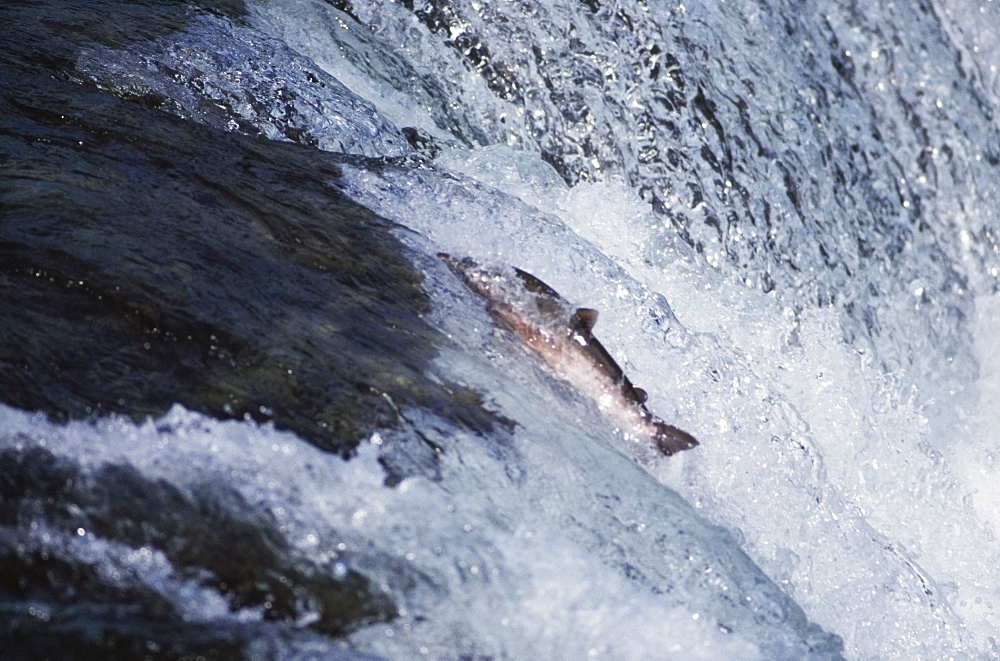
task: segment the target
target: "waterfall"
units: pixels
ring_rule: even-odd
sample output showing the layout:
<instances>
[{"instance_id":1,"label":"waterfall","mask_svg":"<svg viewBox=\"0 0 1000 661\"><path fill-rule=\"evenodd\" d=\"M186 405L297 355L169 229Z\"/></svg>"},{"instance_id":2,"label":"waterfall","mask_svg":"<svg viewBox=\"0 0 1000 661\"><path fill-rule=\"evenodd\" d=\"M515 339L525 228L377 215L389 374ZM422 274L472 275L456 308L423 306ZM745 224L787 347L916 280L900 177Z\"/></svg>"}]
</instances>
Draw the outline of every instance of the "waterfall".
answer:
<instances>
[{"instance_id":1,"label":"waterfall","mask_svg":"<svg viewBox=\"0 0 1000 661\"><path fill-rule=\"evenodd\" d=\"M477 1L268 0L134 3L69 1L10 4L1 10L0 204L0 379L0 641L27 656L80 654L332 658L990 658L999 655L1000 573L997 410L1000 255L994 209L1000 186L997 6L957 0L866 4L748 0L695 4L635 0ZM569 306L599 311L593 334L644 397L648 412L698 438L699 446L668 457L572 375L530 347L520 330L436 256L470 258L511 283L528 273Z\"/></svg>"}]
</instances>

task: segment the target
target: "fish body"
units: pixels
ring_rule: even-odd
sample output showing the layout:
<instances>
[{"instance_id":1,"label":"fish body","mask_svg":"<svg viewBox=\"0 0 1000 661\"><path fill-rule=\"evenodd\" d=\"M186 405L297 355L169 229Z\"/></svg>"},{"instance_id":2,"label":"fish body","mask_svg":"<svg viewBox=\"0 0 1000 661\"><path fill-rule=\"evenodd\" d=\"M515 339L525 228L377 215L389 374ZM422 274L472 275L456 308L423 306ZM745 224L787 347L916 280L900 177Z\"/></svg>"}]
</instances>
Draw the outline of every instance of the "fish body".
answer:
<instances>
[{"instance_id":1,"label":"fish body","mask_svg":"<svg viewBox=\"0 0 1000 661\"><path fill-rule=\"evenodd\" d=\"M574 308L549 286L534 276L517 268L507 271L482 267L470 258L457 259L440 252L439 257L474 291L485 299L492 314L538 352L560 377L595 400L602 411L617 418L622 418L636 430L650 437L663 454L668 455L699 445L694 437L653 415L646 406L647 393L632 384L621 368L592 332L598 316L597 311L589 308Z\"/></svg>"}]
</instances>

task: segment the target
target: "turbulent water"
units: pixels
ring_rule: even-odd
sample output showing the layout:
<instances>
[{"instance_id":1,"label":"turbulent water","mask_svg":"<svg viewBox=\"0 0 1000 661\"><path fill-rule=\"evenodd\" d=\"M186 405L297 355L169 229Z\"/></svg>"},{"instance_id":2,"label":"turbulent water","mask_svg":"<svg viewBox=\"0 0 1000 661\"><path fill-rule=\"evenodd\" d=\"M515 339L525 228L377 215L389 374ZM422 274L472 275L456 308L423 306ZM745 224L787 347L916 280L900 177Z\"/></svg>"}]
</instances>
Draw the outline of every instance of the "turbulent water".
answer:
<instances>
[{"instance_id":1,"label":"turbulent water","mask_svg":"<svg viewBox=\"0 0 1000 661\"><path fill-rule=\"evenodd\" d=\"M0 182L0 558L0 642L23 656L322 658L970 658L1000 657L1000 464L998 169L1000 162L1000 6L963 0L853 3L752 0L685 4L639 0L407 1L181 2L8 2L0 12ZM535 275L573 304L600 310L595 333L647 397L650 411L699 438L698 448L666 458L558 377L434 256L441 252Z\"/></svg>"}]
</instances>

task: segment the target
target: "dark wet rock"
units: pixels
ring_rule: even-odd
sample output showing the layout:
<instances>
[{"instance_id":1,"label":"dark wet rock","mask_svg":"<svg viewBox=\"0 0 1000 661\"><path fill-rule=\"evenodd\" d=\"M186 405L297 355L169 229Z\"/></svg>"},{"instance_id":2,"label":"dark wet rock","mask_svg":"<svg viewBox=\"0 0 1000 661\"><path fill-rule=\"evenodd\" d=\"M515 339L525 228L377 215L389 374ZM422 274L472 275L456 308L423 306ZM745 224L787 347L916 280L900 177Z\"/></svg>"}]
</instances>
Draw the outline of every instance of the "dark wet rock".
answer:
<instances>
[{"instance_id":1,"label":"dark wet rock","mask_svg":"<svg viewBox=\"0 0 1000 661\"><path fill-rule=\"evenodd\" d=\"M69 559L74 536L91 535L135 549L154 549L164 554L179 579L191 580L224 596L231 610L259 609L265 619L289 624L307 623L311 630L338 637L363 624L391 619L397 614L392 603L341 557L337 567L318 565L291 548L268 511L251 507L236 491L214 484L198 484L187 492L164 480L151 480L129 465L107 465L88 473L40 448L34 447L23 451L11 450L0 453L0 523L8 532L0 549L5 570L0 573L0 596L67 606L82 601L108 609L132 608L144 617L159 621L180 620L171 602L135 576L111 578L114 573L79 558ZM28 530L32 525L50 528L52 543L14 543L15 530Z\"/></svg>"},{"instance_id":2,"label":"dark wet rock","mask_svg":"<svg viewBox=\"0 0 1000 661\"><path fill-rule=\"evenodd\" d=\"M180 628L181 620L163 619L148 615L132 604L107 604L89 601L84 597L76 607L50 611L31 606L0 601L0 639L9 658L54 659L98 658L103 659L224 659L243 658L250 631L245 625L231 624L225 627L203 623L186 623ZM4 556L3 560L14 571L31 571L25 565L29 560L16 555ZM48 576L54 576L52 558L40 565ZM77 575L70 574L68 580L77 580Z\"/></svg>"},{"instance_id":3,"label":"dark wet rock","mask_svg":"<svg viewBox=\"0 0 1000 661\"><path fill-rule=\"evenodd\" d=\"M122 412L136 419L161 415L176 403L219 418L251 418L294 431L317 446L346 456L375 429L395 428L387 437L398 465L386 469L390 482L418 473L437 480L437 455L403 417L408 408L431 410L444 423L487 433L501 419L483 408L481 396L434 375L430 363L445 338L421 319L429 304L410 252L392 234L400 229L350 200L339 190L338 156L215 129L160 112L155 99L115 97L83 84L73 68L78 50L90 43L114 48L183 29L192 12L180 3L135 3L105 20L117 3L94 2L47 13L45 3L12 3L0 8L0 305L0 401L62 420ZM281 640L343 636L359 626L396 617L393 601L368 581L365 563L391 564L394 559L337 557L319 562L294 549L269 511L253 507L231 488L209 482L183 486L145 476L129 464L85 469L36 447L0 454L0 649L27 658L220 658L284 656ZM231 614L254 611L262 617L190 622L175 591L186 582L222 599ZM157 553L168 575L152 581L136 574L135 553ZM393 579L407 584L428 583L401 566ZM239 7L217 2L210 9L234 18Z\"/></svg>"},{"instance_id":4,"label":"dark wet rock","mask_svg":"<svg viewBox=\"0 0 1000 661\"><path fill-rule=\"evenodd\" d=\"M247 14L243 0L200 0L188 3L169 0L146 0L139 2L122 2L118 0L91 0L77 3L12 0L1 8L3 23L0 29L4 42L4 59L38 73L40 66L62 79L77 79L74 65L80 48L95 45L118 48L180 31L188 26L199 10L238 21Z\"/></svg>"},{"instance_id":5,"label":"dark wet rock","mask_svg":"<svg viewBox=\"0 0 1000 661\"><path fill-rule=\"evenodd\" d=\"M274 625L255 625L238 622L196 622L157 618L126 604L104 604L85 600L75 607L51 610L34 606L16 605L0 600L0 641L3 658L60 660L92 659L132 661L142 659L194 661L198 659L288 658L297 645L295 640L310 639L302 632ZM322 654L324 661L371 661L376 658L344 648L326 646ZM11 569L21 569L18 565L12 564Z\"/></svg>"},{"instance_id":6,"label":"dark wet rock","mask_svg":"<svg viewBox=\"0 0 1000 661\"><path fill-rule=\"evenodd\" d=\"M399 410L412 405L430 408L454 424L483 432L496 422L477 395L426 376L442 336L420 318L429 306L408 250L392 235L393 225L347 199L337 188L339 174L335 157L311 149L219 132L60 79L44 67L33 73L3 64L0 104L0 153L4 154L0 200L0 307L6 316L0 330L0 399L14 406L45 411L60 421L114 411L140 418L164 413L174 403L221 418L249 417L295 431L319 446L346 454L374 428L399 424Z\"/></svg>"}]
</instances>

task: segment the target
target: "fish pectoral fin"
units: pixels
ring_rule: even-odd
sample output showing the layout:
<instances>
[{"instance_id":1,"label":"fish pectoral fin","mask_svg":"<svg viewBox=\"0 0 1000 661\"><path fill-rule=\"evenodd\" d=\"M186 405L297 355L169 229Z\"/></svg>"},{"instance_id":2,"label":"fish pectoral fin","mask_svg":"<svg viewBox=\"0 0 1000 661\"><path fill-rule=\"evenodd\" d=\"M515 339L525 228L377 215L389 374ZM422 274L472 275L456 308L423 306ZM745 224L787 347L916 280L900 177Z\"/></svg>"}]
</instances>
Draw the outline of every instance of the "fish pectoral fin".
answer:
<instances>
[{"instance_id":1,"label":"fish pectoral fin","mask_svg":"<svg viewBox=\"0 0 1000 661\"><path fill-rule=\"evenodd\" d=\"M647 393L644 389L633 386L632 390L636 399L638 403L643 404L647 401L648 397Z\"/></svg>"},{"instance_id":2,"label":"fish pectoral fin","mask_svg":"<svg viewBox=\"0 0 1000 661\"><path fill-rule=\"evenodd\" d=\"M590 308L578 308L571 318L571 323L574 330L579 333L588 336L591 332L596 323L598 316L598 311Z\"/></svg>"}]
</instances>

